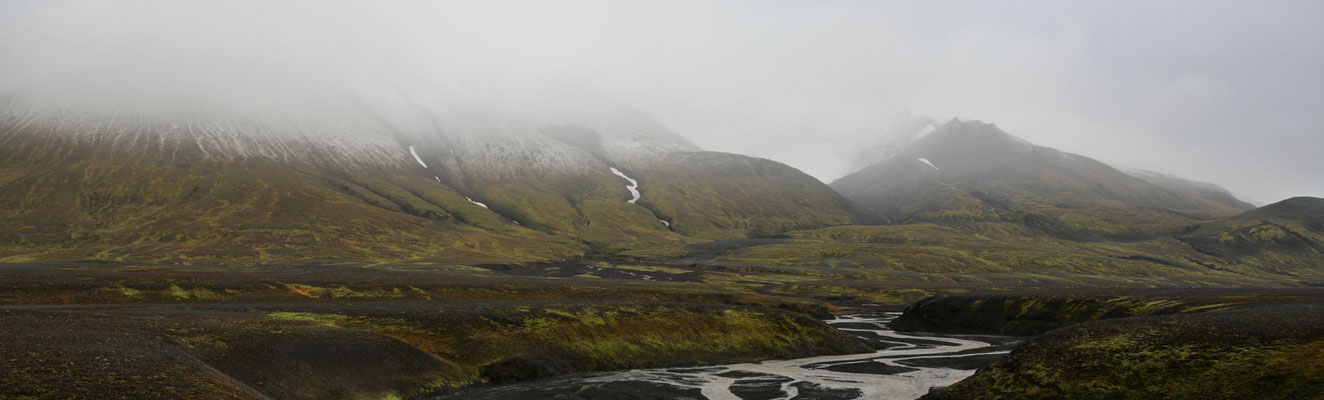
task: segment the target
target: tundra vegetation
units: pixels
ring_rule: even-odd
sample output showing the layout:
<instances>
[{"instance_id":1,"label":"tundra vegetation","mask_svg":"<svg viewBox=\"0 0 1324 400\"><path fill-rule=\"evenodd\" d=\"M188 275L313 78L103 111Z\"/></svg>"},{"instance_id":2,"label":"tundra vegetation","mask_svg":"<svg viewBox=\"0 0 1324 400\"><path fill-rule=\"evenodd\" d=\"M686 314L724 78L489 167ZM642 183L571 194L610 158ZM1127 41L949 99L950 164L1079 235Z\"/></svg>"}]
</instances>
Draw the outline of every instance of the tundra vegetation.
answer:
<instances>
[{"instance_id":1,"label":"tundra vegetation","mask_svg":"<svg viewBox=\"0 0 1324 400\"><path fill-rule=\"evenodd\" d=\"M378 148L380 165L338 165L335 151L295 157L213 157L202 137L146 136L100 146L96 135L65 131L63 120L34 124L15 113L5 120L0 167L0 334L0 398L78 398L105 394L149 398L401 398L463 387L624 368L700 365L867 351L870 344L826 326L820 319L861 308L907 310L899 329L1039 335L1006 360L939 395L958 397L994 386L1007 396L1074 397L1097 390L1120 397L1203 397L1179 378L1132 385L1130 376L1163 366L1208 367L1208 373L1285 383L1285 397L1315 394L1318 331L1310 323L1324 278L1324 199L1296 198L1255 209L1219 194L1172 192L1089 159L1024 143L987 124L953 121L919 143L905 157L869 168L829 186L778 162L677 146L656 154L626 158L570 136L526 135L529 157L484 164L498 146L417 143L426 167L396 143ZM1256 307L1292 303L1267 313L1296 321L1290 333L1260 332L1273 324L1254 318L1254 327L1201 336ZM1079 360L1052 358L1074 354L1116 358L1116 372ZM635 204L622 181L612 167L635 179L641 196ZM999 149L998 157L967 157L972 143ZM1251 393L1262 386L1228 382L1228 393ZM1266 367L1260 376L1236 368L1237 360ZM1168 325L1178 336L1145 333Z\"/></svg>"},{"instance_id":2,"label":"tundra vegetation","mask_svg":"<svg viewBox=\"0 0 1324 400\"><path fill-rule=\"evenodd\" d=\"M1165 299L1161 305L1140 304L1133 311L1144 316L1090 321L1050 331L1034 339L967 379L929 394L924 399L1048 399L1188 398L1317 399L1324 395L1324 311L1324 304L1318 292L1309 296L1299 292L1263 296L1244 292L1227 299L1216 299L1206 292L1203 299ZM1037 307L1023 299L1009 302L1004 298L989 301L1011 305L1017 303L1030 309ZM1079 308L1080 302L1053 301L1058 307ZM1106 315L1118 311L1111 305L1095 308ZM1120 299L1099 299L1090 304L1100 305ZM1010 320L1019 319L1010 313L1002 315Z\"/></svg>"}]
</instances>

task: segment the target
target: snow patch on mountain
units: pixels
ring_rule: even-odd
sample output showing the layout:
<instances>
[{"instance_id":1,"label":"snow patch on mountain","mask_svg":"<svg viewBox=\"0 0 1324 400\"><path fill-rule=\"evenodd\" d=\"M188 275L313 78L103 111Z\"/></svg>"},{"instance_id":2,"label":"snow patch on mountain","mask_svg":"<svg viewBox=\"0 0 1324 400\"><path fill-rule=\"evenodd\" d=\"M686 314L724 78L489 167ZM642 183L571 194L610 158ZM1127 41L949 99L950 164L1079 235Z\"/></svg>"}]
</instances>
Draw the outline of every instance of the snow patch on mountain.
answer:
<instances>
[{"instance_id":1,"label":"snow patch on mountain","mask_svg":"<svg viewBox=\"0 0 1324 400\"><path fill-rule=\"evenodd\" d=\"M481 202L476 201L466 196L465 199L470 202L474 204L482 207L486 209L490 208L485 204Z\"/></svg>"},{"instance_id":2,"label":"snow patch on mountain","mask_svg":"<svg viewBox=\"0 0 1324 400\"><path fill-rule=\"evenodd\" d=\"M428 168L427 164L423 161L416 151L414 146L410 145L408 148L409 152L418 163L425 168Z\"/></svg>"},{"instance_id":3,"label":"snow patch on mountain","mask_svg":"<svg viewBox=\"0 0 1324 400\"><path fill-rule=\"evenodd\" d=\"M637 181L629 177L614 167L609 167L612 173L622 178L626 179L629 183L626 187L631 194L632 198L627 201L631 204L635 204L640 198L641 194L638 190L639 185Z\"/></svg>"},{"instance_id":4,"label":"snow patch on mountain","mask_svg":"<svg viewBox=\"0 0 1324 400\"><path fill-rule=\"evenodd\" d=\"M927 165L935 170L940 170L939 168L927 159L925 158L918 158L917 160Z\"/></svg>"}]
</instances>

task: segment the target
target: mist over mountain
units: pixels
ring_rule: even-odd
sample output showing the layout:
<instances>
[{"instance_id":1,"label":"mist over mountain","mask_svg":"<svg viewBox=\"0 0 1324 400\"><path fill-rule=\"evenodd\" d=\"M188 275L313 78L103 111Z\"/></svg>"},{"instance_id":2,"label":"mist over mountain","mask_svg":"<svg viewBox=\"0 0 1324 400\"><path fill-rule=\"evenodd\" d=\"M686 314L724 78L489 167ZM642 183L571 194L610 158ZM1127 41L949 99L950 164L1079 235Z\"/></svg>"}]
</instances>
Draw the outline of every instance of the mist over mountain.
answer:
<instances>
[{"instance_id":1,"label":"mist over mountain","mask_svg":"<svg viewBox=\"0 0 1324 400\"><path fill-rule=\"evenodd\" d=\"M848 173L852 173L894 157L913 142L936 129L939 125L937 121L927 117L907 115L898 119L887 129L882 132L873 144L867 145L860 149L851 159Z\"/></svg>"},{"instance_id":2,"label":"mist over mountain","mask_svg":"<svg viewBox=\"0 0 1324 400\"><path fill-rule=\"evenodd\" d=\"M395 1L379 4L291 1L274 4L246 1L199 4L143 0L110 4L90 1L6 3L0 10L0 93L24 96L63 96L104 107L127 102L178 107L191 103L260 109L339 108L338 103L364 101L401 113L410 107L376 92L401 93L412 100L442 96L453 104L471 103L537 119L505 103L533 92L552 93L559 104L581 96L556 94L558 86L598 92L616 102L638 108L705 149L772 158L829 182L866 163L852 161L860 145L875 146L877 136L904 119L888 117L903 113L994 121L1034 142L1106 161L1216 183L1265 202L1319 191L1320 166L1309 149L1319 148L1319 71L1324 63L1319 28L1305 19L1320 12L1318 4L1280 2L1250 10L1236 2L1184 2L1124 6L1048 4L933 6L890 4L767 2L643 2L573 1L561 4ZM1169 21L1188 20L1192 28L1173 32Z\"/></svg>"},{"instance_id":3,"label":"mist over mountain","mask_svg":"<svg viewBox=\"0 0 1324 400\"><path fill-rule=\"evenodd\" d=\"M768 235L788 230L851 223L858 219L852 205L814 178L777 162L702 150L643 113L617 103L562 89L553 97L522 94L488 102L385 91L367 92L340 100L266 109L188 104L178 107L157 107L135 102L90 106L79 99L33 96L7 96L0 124L0 165L4 165L3 242L9 260L95 257L117 259L279 259L318 257L349 259L430 258L496 260L535 260L695 241Z\"/></svg>"},{"instance_id":4,"label":"mist over mountain","mask_svg":"<svg viewBox=\"0 0 1324 400\"><path fill-rule=\"evenodd\" d=\"M1173 190L1183 191L1190 195L1206 197L1212 201L1219 202L1232 207L1244 208L1257 205L1248 199L1240 198L1219 185L1207 182L1194 181L1154 171L1134 169L1119 167L1118 169L1128 174L1151 183Z\"/></svg>"},{"instance_id":5,"label":"mist over mountain","mask_svg":"<svg viewBox=\"0 0 1324 400\"><path fill-rule=\"evenodd\" d=\"M1165 0L1161 2L757 0L355 0L7 0L0 3L0 367L0 399L129 398L232 399L473 399L760 398L833 399L1318 398L1324 387L1324 156L1324 1Z\"/></svg>"}]
</instances>

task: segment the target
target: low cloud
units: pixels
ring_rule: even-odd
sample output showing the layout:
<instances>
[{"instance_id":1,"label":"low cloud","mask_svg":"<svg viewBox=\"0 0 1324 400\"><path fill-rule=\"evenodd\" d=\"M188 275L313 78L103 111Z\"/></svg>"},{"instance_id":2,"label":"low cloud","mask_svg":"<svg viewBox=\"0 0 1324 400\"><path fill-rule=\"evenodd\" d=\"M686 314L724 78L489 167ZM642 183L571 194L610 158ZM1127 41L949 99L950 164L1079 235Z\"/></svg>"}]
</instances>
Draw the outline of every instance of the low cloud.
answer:
<instances>
[{"instance_id":1,"label":"low cloud","mask_svg":"<svg viewBox=\"0 0 1324 400\"><path fill-rule=\"evenodd\" d=\"M882 141L886 130L905 114L983 119L1029 140L1114 163L1215 182L1262 202L1297 195L1324 196L1324 112L1324 24L1324 3L1296 1L1045 2L682 1L435 2L259 1L205 2L137 1L103 2L10 1L0 6L0 91L165 98L183 93L242 101L275 96L292 103L370 88L463 94L524 90L529 87L586 87L648 112L703 148L767 157L790 164L829 182L847 171L855 149Z\"/></svg>"}]
</instances>

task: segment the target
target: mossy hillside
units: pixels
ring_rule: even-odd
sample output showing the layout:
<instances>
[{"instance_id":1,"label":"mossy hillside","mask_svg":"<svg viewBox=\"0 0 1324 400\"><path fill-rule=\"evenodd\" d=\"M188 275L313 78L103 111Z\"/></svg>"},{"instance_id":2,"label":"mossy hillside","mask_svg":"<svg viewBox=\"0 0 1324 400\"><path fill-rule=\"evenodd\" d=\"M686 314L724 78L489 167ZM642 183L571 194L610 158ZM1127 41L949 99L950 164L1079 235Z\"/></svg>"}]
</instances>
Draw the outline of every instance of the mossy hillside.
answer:
<instances>
[{"instance_id":1,"label":"mossy hillside","mask_svg":"<svg viewBox=\"0 0 1324 400\"><path fill-rule=\"evenodd\" d=\"M821 298L833 301L855 301L901 307L930 296L975 291L1017 294L1036 291L1073 290L1087 291L1104 287L1126 290L1150 288L1232 287L1298 287L1318 281L1320 270L1284 276L1275 265L1250 263L1203 253L1176 237L1137 241L1076 241L1041 235L1026 236L1013 233L974 233L942 225L919 223L881 226L843 226L788 232L775 239L715 241L677 247L631 251L621 255L661 265L676 265L706 271L705 281L730 279L750 285L762 285L765 292Z\"/></svg>"},{"instance_id":2,"label":"mossy hillside","mask_svg":"<svg viewBox=\"0 0 1324 400\"><path fill-rule=\"evenodd\" d=\"M643 197L635 204L630 204L625 180L610 173L606 163L599 169L538 170L520 169L473 173L462 184L497 212L532 228L581 240L600 252L609 254L630 250L681 245L703 239L766 236L793 229L853 223L857 218L849 203L819 181L783 164L731 154L710 152L670 152L662 156L620 161L626 174L638 180Z\"/></svg>"},{"instance_id":3,"label":"mossy hillside","mask_svg":"<svg viewBox=\"0 0 1324 400\"><path fill-rule=\"evenodd\" d=\"M817 180L789 166L768 160L718 152L672 152L656 160L642 161L626 166L626 173L640 182L642 197L639 204L652 210L662 219L668 220L676 232L710 240L769 236L785 231L853 223L863 218L848 201Z\"/></svg>"},{"instance_id":4,"label":"mossy hillside","mask_svg":"<svg viewBox=\"0 0 1324 400\"><path fill-rule=\"evenodd\" d=\"M574 372L674 365L700 365L712 363L864 350L860 344L804 315L757 308L732 308L675 304L626 303L618 305L567 304L552 306L517 307L481 318L458 316L421 317L396 313L362 314L356 315L276 312L273 317L381 333L429 350L461 367L465 372L452 380L501 382L546 377Z\"/></svg>"},{"instance_id":5,"label":"mossy hillside","mask_svg":"<svg viewBox=\"0 0 1324 400\"><path fill-rule=\"evenodd\" d=\"M1002 179L989 179L962 184L937 182L896 189L888 193L906 199L880 200L899 204L895 210L883 213L895 222L914 223L925 222L948 226L975 233L1002 233L1032 236L1049 236L1068 239L1111 240L1134 240L1176 235L1188 231L1200 222L1210 218L1203 215L1184 213L1156 207L1139 206L1115 200L1098 199L1092 195L1058 191L1053 188L1023 188Z\"/></svg>"},{"instance_id":6,"label":"mossy hillside","mask_svg":"<svg viewBox=\"0 0 1324 400\"><path fill-rule=\"evenodd\" d=\"M1240 285L1252 280L1268 285L1300 284L1261 266L1241 264L1200 252L1180 240L1168 238L1128 242L1096 241L1076 241L1044 236L1026 236L998 233L971 233L955 228L932 224L906 224L882 226L845 226L788 232L778 239L744 243L720 248L704 244L665 249L630 251L622 254L656 262L675 261L725 269L758 268L764 271L830 278L860 278L899 281L942 282L1013 282L1081 286L1105 284L1140 285Z\"/></svg>"},{"instance_id":7,"label":"mossy hillside","mask_svg":"<svg viewBox=\"0 0 1324 400\"><path fill-rule=\"evenodd\" d=\"M625 183L587 153L581 163L563 167L487 166L461 165L454 156L426 171L402 158L399 166L355 167L319 159L301 160L207 154L188 141L160 138L159 143L126 145L73 140L59 134L18 127L5 133L6 148L0 151L0 221L0 260L11 262L83 259L249 264L310 259L363 261L368 260L455 259L461 262L514 262L569 258L591 250L606 253L681 245L706 238L765 236L791 229L834 225L856 221L846 201L816 180L780 163L721 153L682 153L620 166L644 181L656 179L656 188L646 183L642 191L656 190L637 205L628 203ZM658 219L676 222L671 229ZM490 210L464 199L485 203Z\"/></svg>"},{"instance_id":8,"label":"mossy hillside","mask_svg":"<svg viewBox=\"0 0 1324 400\"><path fill-rule=\"evenodd\" d=\"M1201 313L1129 318L1085 323L1057 330L1036 338L1016 349L1010 356L945 389L929 395L924 399L1139 399L1162 398L1198 399L1219 398L1258 399L1317 399L1324 395L1324 324L1318 316L1323 311L1317 302L1278 305Z\"/></svg>"},{"instance_id":9,"label":"mossy hillside","mask_svg":"<svg viewBox=\"0 0 1324 400\"><path fill-rule=\"evenodd\" d=\"M534 175L530 174L499 177L480 176L469 183L476 195L474 199L483 202L495 211L531 228L559 235L578 236L590 223L575 206L575 201L604 195L598 191L606 189L611 182L603 176L571 174Z\"/></svg>"},{"instance_id":10,"label":"mossy hillside","mask_svg":"<svg viewBox=\"0 0 1324 400\"><path fill-rule=\"evenodd\" d=\"M1187 230L1200 221L1245 211L1249 205L1205 197L1195 192L1169 190L1124 173L1092 159L1031 144L982 122L953 120L914 143L897 156L837 180L831 186L849 198L895 222L930 222L983 233L990 223L1014 224L1025 230L1061 238L1131 240L1170 236ZM920 162L920 157L934 163L936 168Z\"/></svg>"},{"instance_id":11,"label":"mossy hillside","mask_svg":"<svg viewBox=\"0 0 1324 400\"><path fill-rule=\"evenodd\" d=\"M978 334L1033 335L1087 321L1138 316L1212 311L1265 300L1259 295L1240 297L1234 292L1211 291L1212 296L1180 296L1175 294L1167 297L1151 295L1047 294L948 294L927 298L910 305L892 325L897 330Z\"/></svg>"},{"instance_id":12,"label":"mossy hillside","mask_svg":"<svg viewBox=\"0 0 1324 400\"><path fill-rule=\"evenodd\" d=\"M420 177L386 175L368 170L355 174L357 183L343 178L345 171L329 171L315 165L281 164L262 159L217 161L204 158L184 147L168 157L132 155L18 133L10 138L0 160L4 164L0 205L0 250L9 261L86 258L163 261L254 262L312 258L353 260L374 259L407 259L464 252L480 258L511 260L561 258L583 252L582 246L572 241L516 227L479 227L456 219L456 215L479 212L444 185L419 186ZM408 187L392 183L393 179L409 182Z\"/></svg>"},{"instance_id":13,"label":"mossy hillside","mask_svg":"<svg viewBox=\"0 0 1324 400\"><path fill-rule=\"evenodd\" d=\"M1118 240L1125 241L1174 236L1190 230L1203 219L1190 215L1159 208L1148 208L1095 200L1086 196L1043 200L1021 191L998 189L999 181L976 184L979 204L960 208L927 208L917 210L901 221L934 223L979 233L1004 233L1034 236L1046 236L1082 240Z\"/></svg>"},{"instance_id":14,"label":"mossy hillside","mask_svg":"<svg viewBox=\"0 0 1324 400\"><path fill-rule=\"evenodd\" d=\"M642 248L668 247L697 242L701 240L672 232L647 209L614 198L585 200L579 203L579 207L591 222L580 238L592 247L595 254L610 254Z\"/></svg>"},{"instance_id":15,"label":"mossy hillside","mask_svg":"<svg viewBox=\"0 0 1324 400\"><path fill-rule=\"evenodd\" d=\"M1280 274L1291 276L1309 275L1318 271L1324 256L1324 199L1305 197L1297 197L1273 204L1236 216L1205 224L1193 232L1182 236L1182 240L1201 252L1215 255L1247 264L1263 265Z\"/></svg>"}]
</instances>

